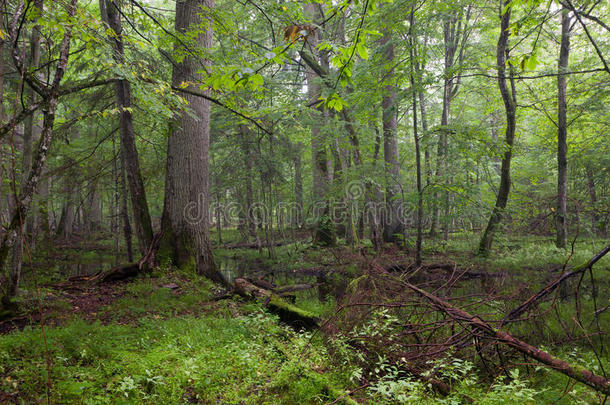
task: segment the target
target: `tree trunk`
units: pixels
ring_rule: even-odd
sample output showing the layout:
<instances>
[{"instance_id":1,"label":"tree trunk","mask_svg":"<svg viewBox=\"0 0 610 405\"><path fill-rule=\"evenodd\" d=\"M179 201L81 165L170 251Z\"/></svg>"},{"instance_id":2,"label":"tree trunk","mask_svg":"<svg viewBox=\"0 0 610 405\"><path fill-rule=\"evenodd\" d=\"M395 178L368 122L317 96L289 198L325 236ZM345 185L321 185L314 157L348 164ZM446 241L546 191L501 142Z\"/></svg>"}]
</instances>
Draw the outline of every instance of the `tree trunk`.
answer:
<instances>
[{"instance_id":1,"label":"tree trunk","mask_svg":"<svg viewBox=\"0 0 610 405\"><path fill-rule=\"evenodd\" d=\"M444 73L443 100L441 120L441 132L438 139L436 169L435 178L437 183L444 183L447 187L448 161L448 133L447 128L449 124L451 103L458 92L461 76L459 71L456 78L453 70L456 64L460 67L463 60L466 41L468 37L467 27L470 17L472 5L468 5L465 16L462 9L453 10L444 17L443 29L444 45ZM429 236L435 236L440 222L440 215L439 192L434 194L433 205L433 213ZM448 210L448 191L444 189L445 215ZM449 226L445 223L445 235Z\"/></svg>"},{"instance_id":2,"label":"tree trunk","mask_svg":"<svg viewBox=\"0 0 610 405\"><path fill-rule=\"evenodd\" d=\"M317 107L321 93L321 86L319 82L317 73L308 65L306 72L309 105L313 106L311 110L312 118L311 137L313 184L314 220L316 221L314 235L315 242L321 245L335 245L334 227L329 214L329 208L327 199L329 170L327 148L325 134L321 129L324 115L323 106ZM316 50L319 40L319 29L307 36L306 45L317 60ZM314 19L318 16L317 6L312 3L305 3L304 8L305 14Z\"/></svg>"},{"instance_id":3,"label":"tree trunk","mask_svg":"<svg viewBox=\"0 0 610 405\"><path fill-rule=\"evenodd\" d=\"M423 208L422 178L421 167L421 159L419 139L418 135L417 112L417 94L415 80L415 72L414 63L412 62L410 79L411 83L413 120L413 132L415 145L416 159L416 169L417 185L418 199L417 222L416 257L416 266L421 265L422 259L422 242ZM415 11L412 6L410 17L409 38L411 43L410 50L411 61L417 60L416 42L414 37Z\"/></svg>"},{"instance_id":4,"label":"tree trunk","mask_svg":"<svg viewBox=\"0 0 610 405\"><path fill-rule=\"evenodd\" d=\"M161 254L166 254L176 266L183 266L194 260L196 272L218 282L226 282L217 270L213 257L209 231L209 148L210 126L210 103L207 99L190 94L182 95L192 112L183 111L177 119L171 122L168 144L164 209L162 219L162 229ZM214 9L214 0L176 1L176 31L184 34L191 26L199 31L192 42L204 50L209 50L212 45L212 25L209 15ZM187 54L181 62L174 65L172 76L172 85L177 87L185 83L201 81L201 75L196 72L209 66L209 61L201 62ZM204 29L197 28L202 22L208 26ZM176 51L180 50L180 45L176 43Z\"/></svg>"},{"instance_id":5,"label":"tree trunk","mask_svg":"<svg viewBox=\"0 0 610 405\"><path fill-rule=\"evenodd\" d=\"M301 228L303 221L303 192L302 169L301 154L303 149L303 145L299 142L297 142L294 161L295 178L294 180L295 186L296 214L293 224L296 228Z\"/></svg>"},{"instance_id":6,"label":"tree trunk","mask_svg":"<svg viewBox=\"0 0 610 405\"><path fill-rule=\"evenodd\" d=\"M9 273L9 289L8 293L9 297L14 297L17 293L21 272L24 243L27 243L26 238L34 236L33 229L35 209L31 215L20 219L26 223L18 227L18 235L13 246L13 253L11 263L11 269ZM26 117L24 121L23 143L21 181L25 180L24 176L29 173L32 163L32 147L35 129L35 113ZM35 25L32 29L30 40L30 51L28 68L35 70L37 69L40 61L40 25ZM23 92L28 105L34 104L34 91L29 87L25 87ZM42 12L43 4L42 0L34 0L34 7ZM5 63L0 58L0 64Z\"/></svg>"},{"instance_id":7,"label":"tree trunk","mask_svg":"<svg viewBox=\"0 0 610 405\"><path fill-rule=\"evenodd\" d=\"M49 186L49 179L46 174L42 174L39 182L38 193L39 197L38 206L38 214L40 221L40 228L42 235L43 240L48 241L51 235L51 219L49 215L49 193L50 195Z\"/></svg>"},{"instance_id":8,"label":"tree trunk","mask_svg":"<svg viewBox=\"0 0 610 405\"><path fill-rule=\"evenodd\" d=\"M563 6L561 18L561 40L557 82L558 90L558 147L557 152L558 174L557 204L556 217L556 246L559 248L565 248L567 244L567 153L567 105L566 100L567 86L565 73L568 71L568 67L570 47L570 40L569 35L571 19L567 8Z\"/></svg>"},{"instance_id":9,"label":"tree trunk","mask_svg":"<svg viewBox=\"0 0 610 405\"><path fill-rule=\"evenodd\" d=\"M87 219L87 227L89 231L93 233L98 232L101 228L101 209L100 198L98 190L98 186L97 182L93 181L90 186L88 196Z\"/></svg>"},{"instance_id":10,"label":"tree trunk","mask_svg":"<svg viewBox=\"0 0 610 405\"><path fill-rule=\"evenodd\" d=\"M259 287L243 278L237 278L234 282L235 291L242 296L255 298L265 302L265 306L272 312L278 315L282 321L297 328L314 329L319 327L321 323L320 319L312 313L297 307L287 302L279 295L269 290Z\"/></svg>"},{"instance_id":11,"label":"tree trunk","mask_svg":"<svg viewBox=\"0 0 610 405\"><path fill-rule=\"evenodd\" d=\"M397 135L397 99L395 86L390 82L394 80L394 46L392 40L392 34L385 29L380 42L382 49L384 63L391 67L384 75L386 83L383 89L382 108L382 116L384 147L384 154L385 194L385 200L387 209L386 214L383 218L383 240L386 242L391 242L395 240L395 235L400 234L402 230L398 197L400 192L400 168Z\"/></svg>"},{"instance_id":12,"label":"tree trunk","mask_svg":"<svg viewBox=\"0 0 610 405\"><path fill-rule=\"evenodd\" d=\"M152 224L148 208L144 185L140 171L138 155L136 147L133 124L130 83L124 79L115 80L115 94L117 107L120 113L119 120L121 151L127 175L135 226L141 254L145 254L151 244L153 236ZM120 11L120 1L100 0L100 7L102 18L110 27L114 33L110 38L113 48L113 57L116 63L120 65L125 64Z\"/></svg>"},{"instance_id":13,"label":"tree trunk","mask_svg":"<svg viewBox=\"0 0 610 405\"><path fill-rule=\"evenodd\" d=\"M511 5L511 0L504 0L502 9L507 9L501 17L501 28L500 35L497 46L497 54L496 54L498 74L498 83L504 104L506 113L505 150L502 160L501 167L501 178L497 196L496 202L485 230L480 241L478 252L482 255L487 255L491 247L495 234L497 228L501 221L507 204L511 186L510 169L516 125L516 92L512 69L511 65L509 77L511 88L509 91L506 80L506 62L509 56L509 50L508 45L510 32L509 28L510 24Z\"/></svg>"},{"instance_id":14,"label":"tree trunk","mask_svg":"<svg viewBox=\"0 0 610 405\"><path fill-rule=\"evenodd\" d=\"M253 215L253 189L252 185L253 171L253 157L251 151L251 142L250 131L248 127L244 125L240 125L240 132L241 140L240 144L244 155L245 179L244 177L246 193L246 216L248 235L252 238L258 241L256 230L255 219Z\"/></svg>"},{"instance_id":15,"label":"tree trunk","mask_svg":"<svg viewBox=\"0 0 610 405\"><path fill-rule=\"evenodd\" d=\"M76 193L74 184L70 183L72 179L69 176L66 180L66 199L62 209L62 211L59 223L57 230L57 234L63 238L67 240L71 238L74 230L75 208Z\"/></svg>"},{"instance_id":16,"label":"tree trunk","mask_svg":"<svg viewBox=\"0 0 610 405\"><path fill-rule=\"evenodd\" d=\"M120 213L121 219L123 223L123 232L126 245L127 254L128 260L131 264L134 260L132 237L132 229L129 216L128 207L126 180L124 159L121 156L121 166L119 176L120 196L121 200L120 207Z\"/></svg>"},{"instance_id":17,"label":"tree trunk","mask_svg":"<svg viewBox=\"0 0 610 405\"><path fill-rule=\"evenodd\" d=\"M0 268L4 271L9 250L18 236L17 229L24 224L22 219L26 218L43 169L51 142L54 121L60 93L60 85L66 70L70 49L70 44L72 33L72 25L67 25L59 48L59 55L52 84L46 88L45 106L42 132L38 144L36 156L27 177L20 190L19 197L16 202L14 211L0 245ZM72 0L68 6L68 17L74 17L76 10L77 0ZM10 304L12 296L5 294L3 298L3 304ZM21 6L15 12L19 14L23 12ZM16 33L11 33L11 36L16 36ZM19 54L16 59L19 59Z\"/></svg>"},{"instance_id":18,"label":"tree trunk","mask_svg":"<svg viewBox=\"0 0 610 405\"><path fill-rule=\"evenodd\" d=\"M367 180L365 191L365 210L361 219L361 223L364 222L364 215L368 215L370 239L375 250L381 249L383 245L383 226L378 203L383 201L383 192L379 186L375 183ZM374 172L379 158L379 154L381 146L381 138L379 129L376 128L376 132L375 145L372 164L372 169Z\"/></svg>"}]
</instances>

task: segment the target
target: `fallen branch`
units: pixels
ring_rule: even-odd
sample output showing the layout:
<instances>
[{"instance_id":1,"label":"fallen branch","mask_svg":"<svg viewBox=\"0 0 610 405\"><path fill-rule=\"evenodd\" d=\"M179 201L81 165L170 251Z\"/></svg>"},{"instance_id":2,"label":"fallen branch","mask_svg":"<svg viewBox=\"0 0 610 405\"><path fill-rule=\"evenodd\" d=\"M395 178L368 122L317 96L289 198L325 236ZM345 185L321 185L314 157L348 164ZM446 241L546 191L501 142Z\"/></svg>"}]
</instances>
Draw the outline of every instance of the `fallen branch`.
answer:
<instances>
[{"instance_id":1,"label":"fallen branch","mask_svg":"<svg viewBox=\"0 0 610 405\"><path fill-rule=\"evenodd\" d=\"M456 269L454 264L432 264L416 267L412 264L395 264L384 267L384 270L391 273L396 272L404 272L410 270L418 269L428 271L435 270L439 270L451 273ZM502 273L495 273L471 271L460 272L460 277L463 279L486 278L500 278L506 275Z\"/></svg>"},{"instance_id":2,"label":"fallen branch","mask_svg":"<svg viewBox=\"0 0 610 405\"><path fill-rule=\"evenodd\" d=\"M517 318L541 299L549 294L553 291L568 279L580 274L591 268L598 261L606 255L610 250L610 245L603 249L588 262L579 266L572 271L562 274L558 278L551 282L516 308L511 311L502 321L500 324L501 327L510 321Z\"/></svg>"},{"instance_id":3,"label":"fallen branch","mask_svg":"<svg viewBox=\"0 0 610 405\"><path fill-rule=\"evenodd\" d=\"M467 324L471 328L488 336L494 339L498 342L511 347L523 354L538 361L559 372L596 390L610 396L610 381L604 377L595 374L579 366L574 366L520 340L501 330L496 329L480 318L472 315L458 308L434 295L427 292L410 283L403 281L403 285L431 302L434 307L456 321Z\"/></svg>"}]
</instances>

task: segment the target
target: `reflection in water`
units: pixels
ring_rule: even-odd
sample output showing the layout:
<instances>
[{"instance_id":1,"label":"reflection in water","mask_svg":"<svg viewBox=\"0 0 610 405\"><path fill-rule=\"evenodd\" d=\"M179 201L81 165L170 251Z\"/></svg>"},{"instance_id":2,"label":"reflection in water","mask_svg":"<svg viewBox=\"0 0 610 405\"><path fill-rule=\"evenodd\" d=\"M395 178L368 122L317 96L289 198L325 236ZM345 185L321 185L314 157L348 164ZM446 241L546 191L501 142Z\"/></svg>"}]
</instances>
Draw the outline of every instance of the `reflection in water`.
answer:
<instances>
[{"instance_id":1,"label":"reflection in water","mask_svg":"<svg viewBox=\"0 0 610 405\"><path fill-rule=\"evenodd\" d=\"M237 259L229 257L223 257L219 264L219 270L224 279L230 283L233 283L234 278L244 277L244 270L245 266L243 261L238 261Z\"/></svg>"},{"instance_id":2,"label":"reflection in water","mask_svg":"<svg viewBox=\"0 0 610 405\"><path fill-rule=\"evenodd\" d=\"M98 263L80 263L72 263L69 265L70 273L70 277L79 276L91 276L109 268L109 265L100 262Z\"/></svg>"}]
</instances>

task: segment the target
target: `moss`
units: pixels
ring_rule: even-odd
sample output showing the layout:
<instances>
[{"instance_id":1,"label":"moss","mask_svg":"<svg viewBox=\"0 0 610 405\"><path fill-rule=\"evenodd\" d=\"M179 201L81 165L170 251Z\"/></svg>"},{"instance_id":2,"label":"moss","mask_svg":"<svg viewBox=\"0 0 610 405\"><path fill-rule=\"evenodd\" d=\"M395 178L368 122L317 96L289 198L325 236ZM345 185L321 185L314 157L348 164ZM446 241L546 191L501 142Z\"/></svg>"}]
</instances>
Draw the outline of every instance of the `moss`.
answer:
<instances>
[{"instance_id":1,"label":"moss","mask_svg":"<svg viewBox=\"0 0 610 405\"><path fill-rule=\"evenodd\" d=\"M297 327L302 327L308 329L316 328L319 327L319 318L312 313L287 302L281 298L274 294L272 294L269 299L268 308L279 316L282 321L290 325Z\"/></svg>"}]
</instances>

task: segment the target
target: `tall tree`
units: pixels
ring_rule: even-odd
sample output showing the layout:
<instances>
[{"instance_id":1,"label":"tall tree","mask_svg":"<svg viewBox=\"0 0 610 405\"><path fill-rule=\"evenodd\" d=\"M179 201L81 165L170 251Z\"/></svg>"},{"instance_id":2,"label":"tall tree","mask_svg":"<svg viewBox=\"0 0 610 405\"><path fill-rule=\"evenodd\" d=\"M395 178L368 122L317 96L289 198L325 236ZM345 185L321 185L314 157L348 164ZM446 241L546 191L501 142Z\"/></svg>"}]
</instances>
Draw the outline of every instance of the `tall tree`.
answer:
<instances>
[{"instance_id":1,"label":"tall tree","mask_svg":"<svg viewBox=\"0 0 610 405\"><path fill-rule=\"evenodd\" d=\"M489 253L497 228L501 221L507 204L511 186L511 181L510 170L516 126L516 92L512 64L509 68L510 72L508 77L510 82L510 90L507 82L506 65L509 58L509 44L511 8L512 8L511 0L504 0L501 4L501 8L500 17L501 21L500 28L500 34L496 49L496 59L498 75L498 84L505 108L506 119L505 142L505 149L501 164L500 183L495 204L487 225L481 238L478 251L480 255L485 255Z\"/></svg>"},{"instance_id":2,"label":"tall tree","mask_svg":"<svg viewBox=\"0 0 610 405\"><path fill-rule=\"evenodd\" d=\"M325 133L322 129L323 121L320 116L324 116L324 107L319 101L321 93L320 77L324 75L314 70L309 62L306 72L308 95L308 103L311 107L312 118L311 135L312 164L313 176L313 196L315 207L314 214L317 218L314 240L322 245L333 245L335 241L334 227L329 215L327 196L329 185L329 167L327 145ZM320 30L315 29L306 36L306 46L309 53L308 57L322 69L324 65L318 62L319 56L316 48L319 42ZM305 15L314 20L319 16L318 6L312 3L307 2L304 6Z\"/></svg>"},{"instance_id":3,"label":"tall tree","mask_svg":"<svg viewBox=\"0 0 610 405\"><path fill-rule=\"evenodd\" d=\"M115 80L115 91L116 103L119 110L120 146L122 160L127 176L127 181L129 188L133 213L134 223L141 253L145 254L151 244L153 237L153 232L144 185L141 174L138 154L135 141L131 100L131 86L128 80L123 78ZM99 3L103 21L107 23L113 32L110 38L113 50L113 58L117 64L123 65L125 61L121 16L121 0L100 0Z\"/></svg>"},{"instance_id":4,"label":"tall tree","mask_svg":"<svg viewBox=\"0 0 610 405\"><path fill-rule=\"evenodd\" d=\"M567 141L567 103L566 99L567 91L566 74L568 70L568 66L570 49L570 33L571 19L569 15L569 9L563 6L561 16L561 35L560 52L558 62L558 74L557 78L558 94L558 142L557 153L558 175L557 201L556 220L556 246L559 248L565 248L567 244L567 164L568 166L567 157L568 150Z\"/></svg>"},{"instance_id":5,"label":"tall tree","mask_svg":"<svg viewBox=\"0 0 610 405\"><path fill-rule=\"evenodd\" d=\"M400 167L397 137L397 120L398 102L396 92L396 88L392 83L394 76L394 45L392 41L392 33L386 28L380 41L380 46L382 47L383 61L384 65L388 67L384 74L384 82L382 102L382 116L384 156L385 166L384 165L385 183L385 197L387 209L387 213L383 219L383 237L384 241L389 242L394 240L395 234L401 233L401 222L399 216L399 202L396 200L400 192Z\"/></svg>"},{"instance_id":6,"label":"tall tree","mask_svg":"<svg viewBox=\"0 0 610 405\"><path fill-rule=\"evenodd\" d=\"M9 273L9 296L15 296L17 293L21 272L24 243L26 239L34 234L34 215L30 215L24 218L26 224L19 225L19 235L16 239L13 248L11 264L11 269ZM24 121L22 164L22 177L29 172L32 162L32 147L35 134L35 114L30 114ZM30 48L28 65L34 72L38 69L40 58L40 26L36 24L32 29L30 36ZM26 87L24 91L25 98L30 106L34 102L35 93L32 88ZM34 7L41 12L43 8L43 0L35 0ZM17 199L16 194L13 198Z\"/></svg>"},{"instance_id":7,"label":"tall tree","mask_svg":"<svg viewBox=\"0 0 610 405\"><path fill-rule=\"evenodd\" d=\"M418 198L417 221L416 256L416 265L419 266L422 262L422 253L423 199L422 179L421 160L420 145L418 133L417 114L417 104L418 92L415 80L416 70L415 65L417 58L417 54L416 41L414 36L415 14L415 9L412 5L410 16L410 26L409 30L410 48L411 68L410 77L412 97L413 125L413 133L415 146L416 160L416 179Z\"/></svg>"},{"instance_id":8,"label":"tall tree","mask_svg":"<svg viewBox=\"0 0 610 405\"><path fill-rule=\"evenodd\" d=\"M443 78L443 96L441 120L441 129L437 146L436 181L440 183L442 176L447 176L448 168L448 128L451 112L451 105L459 90L461 79L461 73L456 74L455 69L460 67L463 61L466 42L469 34L468 23L470 19L471 5L467 6L465 16L462 7L457 11L449 7L443 16L443 33L444 55ZM435 236L440 222L440 206L437 193L433 201L433 213L429 236ZM449 194L446 189L444 193L445 209L445 217L449 210ZM448 235L448 218L445 222L445 240Z\"/></svg>"},{"instance_id":9,"label":"tall tree","mask_svg":"<svg viewBox=\"0 0 610 405\"><path fill-rule=\"evenodd\" d=\"M185 93L183 96L191 111L183 111L171 122L168 142L164 207L162 218L162 227L161 254L165 253L175 265L182 266L194 260L197 273L219 282L225 281L217 270L213 257L209 231L209 152L210 130L210 108L209 93L207 89L201 96ZM205 53L211 50L213 37L210 15L214 7L214 0L178 0L176 4L175 29L186 40L185 32L189 31L195 33L193 40L186 45L193 43ZM206 53L204 61L192 53L197 50L183 49L184 42L180 41L176 46L176 53L182 53L181 61L174 64L172 76L172 86L178 88L187 82L190 88L195 88L193 84L202 80L200 71L211 65Z\"/></svg>"}]
</instances>

